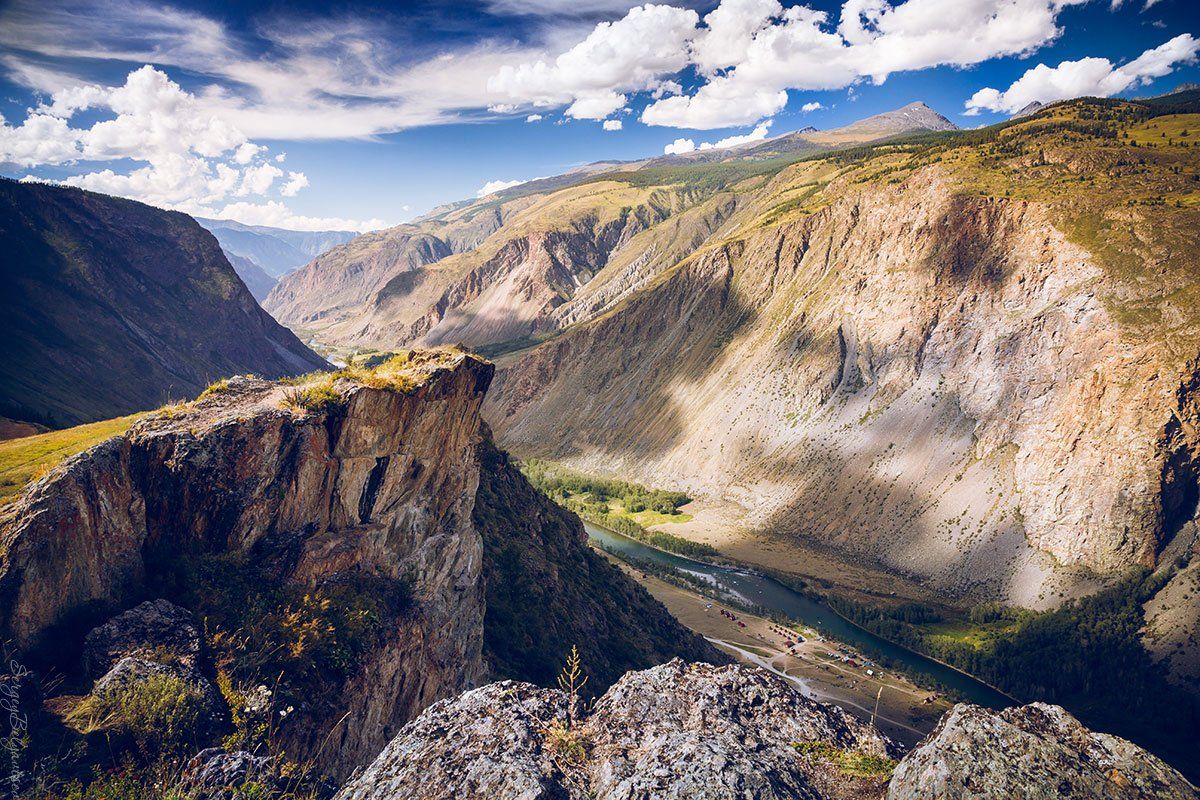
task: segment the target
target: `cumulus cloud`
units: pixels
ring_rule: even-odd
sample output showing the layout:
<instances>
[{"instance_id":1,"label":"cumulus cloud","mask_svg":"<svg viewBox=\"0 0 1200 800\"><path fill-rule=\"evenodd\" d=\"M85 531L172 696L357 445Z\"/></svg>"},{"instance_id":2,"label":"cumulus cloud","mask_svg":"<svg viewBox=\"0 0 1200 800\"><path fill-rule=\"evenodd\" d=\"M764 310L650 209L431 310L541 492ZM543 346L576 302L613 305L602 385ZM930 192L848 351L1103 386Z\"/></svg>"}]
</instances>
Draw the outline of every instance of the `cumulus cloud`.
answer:
<instances>
[{"instance_id":1,"label":"cumulus cloud","mask_svg":"<svg viewBox=\"0 0 1200 800\"><path fill-rule=\"evenodd\" d=\"M309 185L309 181L306 175L302 172L289 171L288 176L288 180L280 190L280 194L286 197L295 196L301 190Z\"/></svg>"},{"instance_id":2,"label":"cumulus cloud","mask_svg":"<svg viewBox=\"0 0 1200 800\"><path fill-rule=\"evenodd\" d=\"M586 37L551 60L543 59L502 67L488 82L488 88L513 102L547 106L567 105L567 116L588 119L601 119L624 106L628 91L654 91L668 77L681 71L689 62L688 41L695 31L699 18L695 11L648 3L632 9L620 20L598 23Z\"/></svg>"},{"instance_id":3,"label":"cumulus cloud","mask_svg":"<svg viewBox=\"0 0 1200 800\"><path fill-rule=\"evenodd\" d=\"M540 121L545 117L540 114L531 114L526 117L525 120L528 123L532 123Z\"/></svg>"},{"instance_id":4,"label":"cumulus cloud","mask_svg":"<svg viewBox=\"0 0 1200 800\"><path fill-rule=\"evenodd\" d=\"M1109 97L1171 73L1180 64L1194 63L1200 50L1200 41L1189 34L1181 34L1158 47L1147 50L1131 62L1118 67L1106 58L1085 58L1074 61L1065 61L1053 68L1040 64L1030 69L1004 91L989 87L977 91L966 103L966 114L973 115L985 111L1015 113L1033 101L1045 103L1083 96Z\"/></svg>"},{"instance_id":5,"label":"cumulus cloud","mask_svg":"<svg viewBox=\"0 0 1200 800\"><path fill-rule=\"evenodd\" d=\"M686 138L679 138L664 147L664 154L669 155L675 155L688 153L694 151L696 147L694 140Z\"/></svg>"},{"instance_id":6,"label":"cumulus cloud","mask_svg":"<svg viewBox=\"0 0 1200 800\"><path fill-rule=\"evenodd\" d=\"M240 202L230 203L217 210L202 210L194 213L211 218L236 220L245 224L270 226L295 230L315 231L328 230L345 230L363 232L389 227L383 219L356 220L334 217L315 217L294 214L284 203L275 200L262 203Z\"/></svg>"},{"instance_id":7,"label":"cumulus cloud","mask_svg":"<svg viewBox=\"0 0 1200 800\"><path fill-rule=\"evenodd\" d=\"M950 0L908 0L894 5L883 0L845 0L836 26L827 13L799 5L787 7L748 0L727 0L706 18L707 31L697 37L693 47L701 69L715 74L690 97L665 98L645 108L641 119L648 124L680 127L711 128L750 123L778 112L786 105L788 89L839 89L865 77L880 84L895 72L945 65L966 66L999 56L1027 53L1059 36L1057 17L1063 7L1081 0L996 0L989 2Z\"/></svg>"},{"instance_id":8,"label":"cumulus cloud","mask_svg":"<svg viewBox=\"0 0 1200 800\"><path fill-rule=\"evenodd\" d=\"M625 106L626 96L612 91L582 92L567 109L565 113L568 117L579 119L599 120L604 118Z\"/></svg>"},{"instance_id":9,"label":"cumulus cloud","mask_svg":"<svg viewBox=\"0 0 1200 800\"><path fill-rule=\"evenodd\" d=\"M248 140L240 130L220 118L209 114L197 97L185 91L161 71L146 65L129 73L123 85L110 87L91 85L63 87L31 112L19 126L0 117L0 163L29 167L53 165L89 165L58 182L204 216L222 216L226 209L247 210L264 225L287 221L286 227L311 225L315 229L330 228L327 219L295 217L279 201L255 202L277 188L280 196L293 197L310 183L304 172L290 171L281 187L283 153L271 158L266 147ZM97 112L101 120L76 126L71 123L83 111ZM362 224L338 220L340 226L359 230Z\"/></svg>"},{"instance_id":10,"label":"cumulus cloud","mask_svg":"<svg viewBox=\"0 0 1200 800\"><path fill-rule=\"evenodd\" d=\"M621 120L605 120L603 123L603 130L608 131L619 131L623 129L623 124Z\"/></svg>"},{"instance_id":11,"label":"cumulus cloud","mask_svg":"<svg viewBox=\"0 0 1200 800\"><path fill-rule=\"evenodd\" d=\"M698 146L698 150L722 149L764 140L767 136L772 120L768 120L755 127L753 131L747 134L729 136L712 143L706 142L702 143Z\"/></svg>"},{"instance_id":12,"label":"cumulus cloud","mask_svg":"<svg viewBox=\"0 0 1200 800\"><path fill-rule=\"evenodd\" d=\"M248 164L260 153L267 149L251 142L245 142L237 148L234 154L234 161L243 165Z\"/></svg>"},{"instance_id":13,"label":"cumulus cloud","mask_svg":"<svg viewBox=\"0 0 1200 800\"><path fill-rule=\"evenodd\" d=\"M597 24L583 39L551 60L544 58L501 68L488 85L513 103L566 108L569 116L598 119L625 106L633 93L648 92L653 100L642 112L641 120L650 125L706 129L752 124L778 113L788 104L788 91L841 89L865 78L881 84L893 73L943 65L968 66L996 57L1030 53L1060 35L1057 19L1063 8L1086 0L845 0L836 16L805 5L785 5L778 0L724 0L702 19L688 9L651 4L635 7L620 20ZM674 79L685 67L692 67L702 80L692 95L685 95Z\"/></svg>"},{"instance_id":14,"label":"cumulus cloud","mask_svg":"<svg viewBox=\"0 0 1200 800\"><path fill-rule=\"evenodd\" d=\"M518 185L527 182L522 180L492 180L485 183L476 193L476 198L481 198Z\"/></svg>"},{"instance_id":15,"label":"cumulus cloud","mask_svg":"<svg viewBox=\"0 0 1200 800\"><path fill-rule=\"evenodd\" d=\"M803 104L801 108L801 112L807 113L818 110L824 108L820 102L814 101Z\"/></svg>"},{"instance_id":16,"label":"cumulus cloud","mask_svg":"<svg viewBox=\"0 0 1200 800\"><path fill-rule=\"evenodd\" d=\"M702 142L697 145L693 139L679 138L664 147L664 154L683 154L698 150L702 151L716 149L723 149L764 140L768 134L772 121L766 120L754 128L750 133L730 136L713 142Z\"/></svg>"}]
</instances>

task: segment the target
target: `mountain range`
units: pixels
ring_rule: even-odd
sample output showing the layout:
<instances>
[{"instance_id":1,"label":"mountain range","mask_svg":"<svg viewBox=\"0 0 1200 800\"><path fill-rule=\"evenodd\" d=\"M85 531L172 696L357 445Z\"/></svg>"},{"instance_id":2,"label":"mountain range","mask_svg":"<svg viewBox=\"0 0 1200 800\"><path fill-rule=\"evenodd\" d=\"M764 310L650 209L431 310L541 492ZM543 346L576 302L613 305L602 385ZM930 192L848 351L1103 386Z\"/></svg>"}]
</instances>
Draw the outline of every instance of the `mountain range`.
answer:
<instances>
[{"instance_id":1,"label":"mountain range","mask_svg":"<svg viewBox=\"0 0 1200 800\"><path fill-rule=\"evenodd\" d=\"M198 222L215 236L235 269L257 300L263 300L280 277L305 264L330 248L348 241L358 234L346 231L300 231L257 225L248 225L230 220L221 220L196 217Z\"/></svg>"},{"instance_id":2,"label":"mountain range","mask_svg":"<svg viewBox=\"0 0 1200 800\"><path fill-rule=\"evenodd\" d=\"M980 131L957 131L919 103L828 134L821 146L807 133L691 161L675 157L602 167L450 207L421 221L354 239L285 278L264 303L278 318L347 353L457 342L496 359L500 371L484 410L501 444L522 456L552 459L583 471L679 489L700 500L695 520L672 530L749 563L833 586L955 605L997 602L1047 611L1111 587L1137 569L1162 576L1137 611L1142 647L1176 683L1200 697L1199 601L1184 599L1195 576L1197 481L1197 284L1190 255L1198 250L1193 155L1184 132L1197 109L1195 91L1142 101L1072 101Z\"/></svg>"},{"instance_id":3,"label":"mountain range","mask_svg":"<svg viewBox=\"0 0 1200 800\"><path fill-rule=\"evenodd\" d=\"M0 409L20 438L0 443L0 632L22 672L8 695L32 731L12 763L92 800L155 783L176 797L371 800L479 797L578 798L1195 798L1200 752L1200 275L1199 91L1187 88L1155 99L1070 101L1024 110L1002 124L964 131L921 102L844 126L631 161L601 161L437 210L386 231L304 233L204 219L60 186L0 181L0 239L11 245L3 276L12 355L0 370ZM42 430L148 410L146 414L63 430Z\"/></svg>"}]
</instances>

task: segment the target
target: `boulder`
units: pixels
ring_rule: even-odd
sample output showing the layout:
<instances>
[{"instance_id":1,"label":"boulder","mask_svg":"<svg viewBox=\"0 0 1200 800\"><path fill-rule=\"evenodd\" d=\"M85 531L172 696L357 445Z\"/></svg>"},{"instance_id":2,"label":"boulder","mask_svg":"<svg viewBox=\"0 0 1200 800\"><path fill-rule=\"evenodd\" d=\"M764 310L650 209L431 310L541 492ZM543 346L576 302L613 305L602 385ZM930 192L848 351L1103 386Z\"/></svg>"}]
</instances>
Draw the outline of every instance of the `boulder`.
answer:
<instances>
[{"instance_id":1,"label":"boulder","mask_svg":"<svg viewBox=\"0 0 1200 800\"><path fill-rule=\"evenodd\" d=\"M1179 773L1154 756L1124 739L1090 730L1059 706L1036 703L999 712L960 703L945 715L933 733L900 763L889 786L887 800L979 800L1015 798L1067 800L1124 799L1197 800L1197 792Z\"/></svg>"},{"instance_id":2,"label":"boulder","mask_svg":"<svg viewBox=\"0 0 1200 800\"><path fill-rule=\"evenodd\" d=\"M189 668L196 667L201 648L201 637L190 612L163 599L145 602L115 617L90 632L85 639L83 661L88 674L95 678L103 675L125 656L140 656L159 661L168 660Z\"/></svg>"},{"instance_id":3,"label":"boulder","mask_svg":"<svg viewBox=\"0 0 1200 800\"><path fill-rule=\"evenodd\" d=\"M880 797L896 746L881 734L838 709L805 698L789 682L754 667L689 664L676 660L662 666L627 674L588 710L567 718L572 699L563 692L507 681L486 686L430 707L395 738L369 767L343 787L337 800L381 800L400 797L433 800L468 797L499 797L523 800L632 800L636 798L840 798ZM841 753L869 757L886 766L882 775L866 777L847 774L835 762ZM805 743L824 742L821 754L806 753Z\"/></svg>"}]
</instances>

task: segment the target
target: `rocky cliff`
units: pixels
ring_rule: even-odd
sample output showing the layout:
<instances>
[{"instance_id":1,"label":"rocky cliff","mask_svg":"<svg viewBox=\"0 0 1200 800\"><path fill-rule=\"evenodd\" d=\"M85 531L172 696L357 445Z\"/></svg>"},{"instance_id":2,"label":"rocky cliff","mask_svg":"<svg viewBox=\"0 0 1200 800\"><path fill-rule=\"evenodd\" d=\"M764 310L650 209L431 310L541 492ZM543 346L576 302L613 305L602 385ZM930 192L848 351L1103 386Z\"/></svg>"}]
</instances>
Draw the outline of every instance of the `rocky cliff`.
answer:
<instances>
[{"instance_id":1,"label":"rocky cliff","mask_svg":"<svg viewBox=\"0 0 1200 800\"><path fill-rule=\"evenodd\" d=\"M232 269L214 238L187 216L120 199L69 188L0 180L0 237L5 253L0 270L0 312L5 317L6 354L0 366L0 413L12 418L61 425L104 419L157 406L171 399L193 396L213 380L233 374L253 373L269 377L300 374L325 367L325 362L263 311Z\"/></svg>"},{"instance_id":2,"label":"rocky cliff","mask_svg":"<svg viewBox=\"0 0 1200 800\"><path fill-rule=\"evenodd\" d=\"M649 188L586 182L551 194L481 202L426 221L365 235L324 255L279 283L264 305L284 323L313 331L324 341L344 347L389 348L411 344L461 343L479 347L517 341L560 329L562 308L638 234L697 204L709 192L687 188Z\"/></svg>"},{"instance_id":3,"label":"rocky cliff","mask_svg":"<svg viewBox=\"0 0 1200 800\"><path fill-rule=\"evenodd\" d=\"M674 662L622 678L588 711L579 711L568 694L512 682L495 683L434 705L401 732L373 763L342 788L337 800L381 800L398 797L428 800L468 797L618 799L681 798L804 798L808 800L940 798L1171 798L1193 800L1198 795L1185 779L1158 759L1123 740L1087 730L1060 708L1036 704L999 713L967 705L956 706L928 739L897 763L897 747L870 727L831 707L806 699L788 682L755 668L738 666L720 668Z\"/></svg>"},{"instance_id":4,"label":"rocky cliff","mask_svg":"<svg viewBox=\"0 0 1200 800\"><path fill-rule=\"evenodd\" d=\"M492 365L452 350L405 355L373 371L353 370L290 385L239 377L220 384L197 401L163 410L138 422L127 434L70 459L36 482L0 514L0 631L31 667L68 676L43 706L70 731L136 736L137 726L94 711L167 680L200 700L221 689L218 703L202 702L203 717L248 748L263 734L250 713L264 715L269 747L297 763L314 762L327 774L342 775L370 760L404 723L433 701L457 693L491 675L544 680L574 641L605 653L614 674L676 655L719 659L714 650L679 627L660 605L588 550L578 523L535 493L488 441L479 416ZM540 612L553 611L554 624L525 634L545 640L525 647L518 627L533 612L494 600L522 585L541 594ZM166 609L146 607L86 634L90 628L144 601L167 602ZM614 619L641 626L637 634L613 629ZM577 588L558 575L591 575ZM53 752L60 739L47 733L42 745ZM204 642L180 648L198 630Z\"/></svg>"},{"instance_id":5,"label":"rocky cliff","mask_svg":"<svg viewBox=\"0 0 1200 800\"><path fill-rule=\"evenodd\" d=\"M610 298L599 315L577 317L554 339L504 362L486 411L501 441L519 452L687 491L724 505L747 533L841 552L912 577L954 601L998 600L1046 608L1135 566L1153 567L1196 509L1197 320L1192 303L1199 287L1188 255L1198 246L1195 208L1131 200L1145 191L1171 196L1192 192L1195 157L1187 148L1140 149L1118 143L1152 127L1137 108L1081 105L1070 121L1034 119L939 144L878 148L846 157L804 161L726 190L729 211L694 252L621 279L630 289ZM577 293L581 299L615 276L610 269Z\"/></svg>"}]
</instances>

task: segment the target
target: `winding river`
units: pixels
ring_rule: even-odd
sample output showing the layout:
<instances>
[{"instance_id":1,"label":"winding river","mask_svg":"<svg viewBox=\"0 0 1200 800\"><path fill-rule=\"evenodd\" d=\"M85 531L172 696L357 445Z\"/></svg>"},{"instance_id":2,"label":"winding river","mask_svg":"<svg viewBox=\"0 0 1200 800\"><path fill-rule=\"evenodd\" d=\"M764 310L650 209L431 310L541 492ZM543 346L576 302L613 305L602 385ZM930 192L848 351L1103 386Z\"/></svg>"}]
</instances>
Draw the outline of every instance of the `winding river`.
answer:
<instances>
[{"instance_id":1,"label":"winding river","mask_svg":"<svg viewBox=\"0 0 1200 800\"><path fill-rule=\"evenodd\" d=\"M970 702L995 709L1001 709L1017 704L1014 699L965 673L884 639L852 623L825 604L796 591L769 577L750 571L712 565L660 550L633 539L585 521L586 532L595 543L611 551L639 560L649 560L695 576L716 586L746 603L781 613L803 624L821 631L832 639L903 666L908 671L929 676Z\"/></svg>"}]
</instances>

